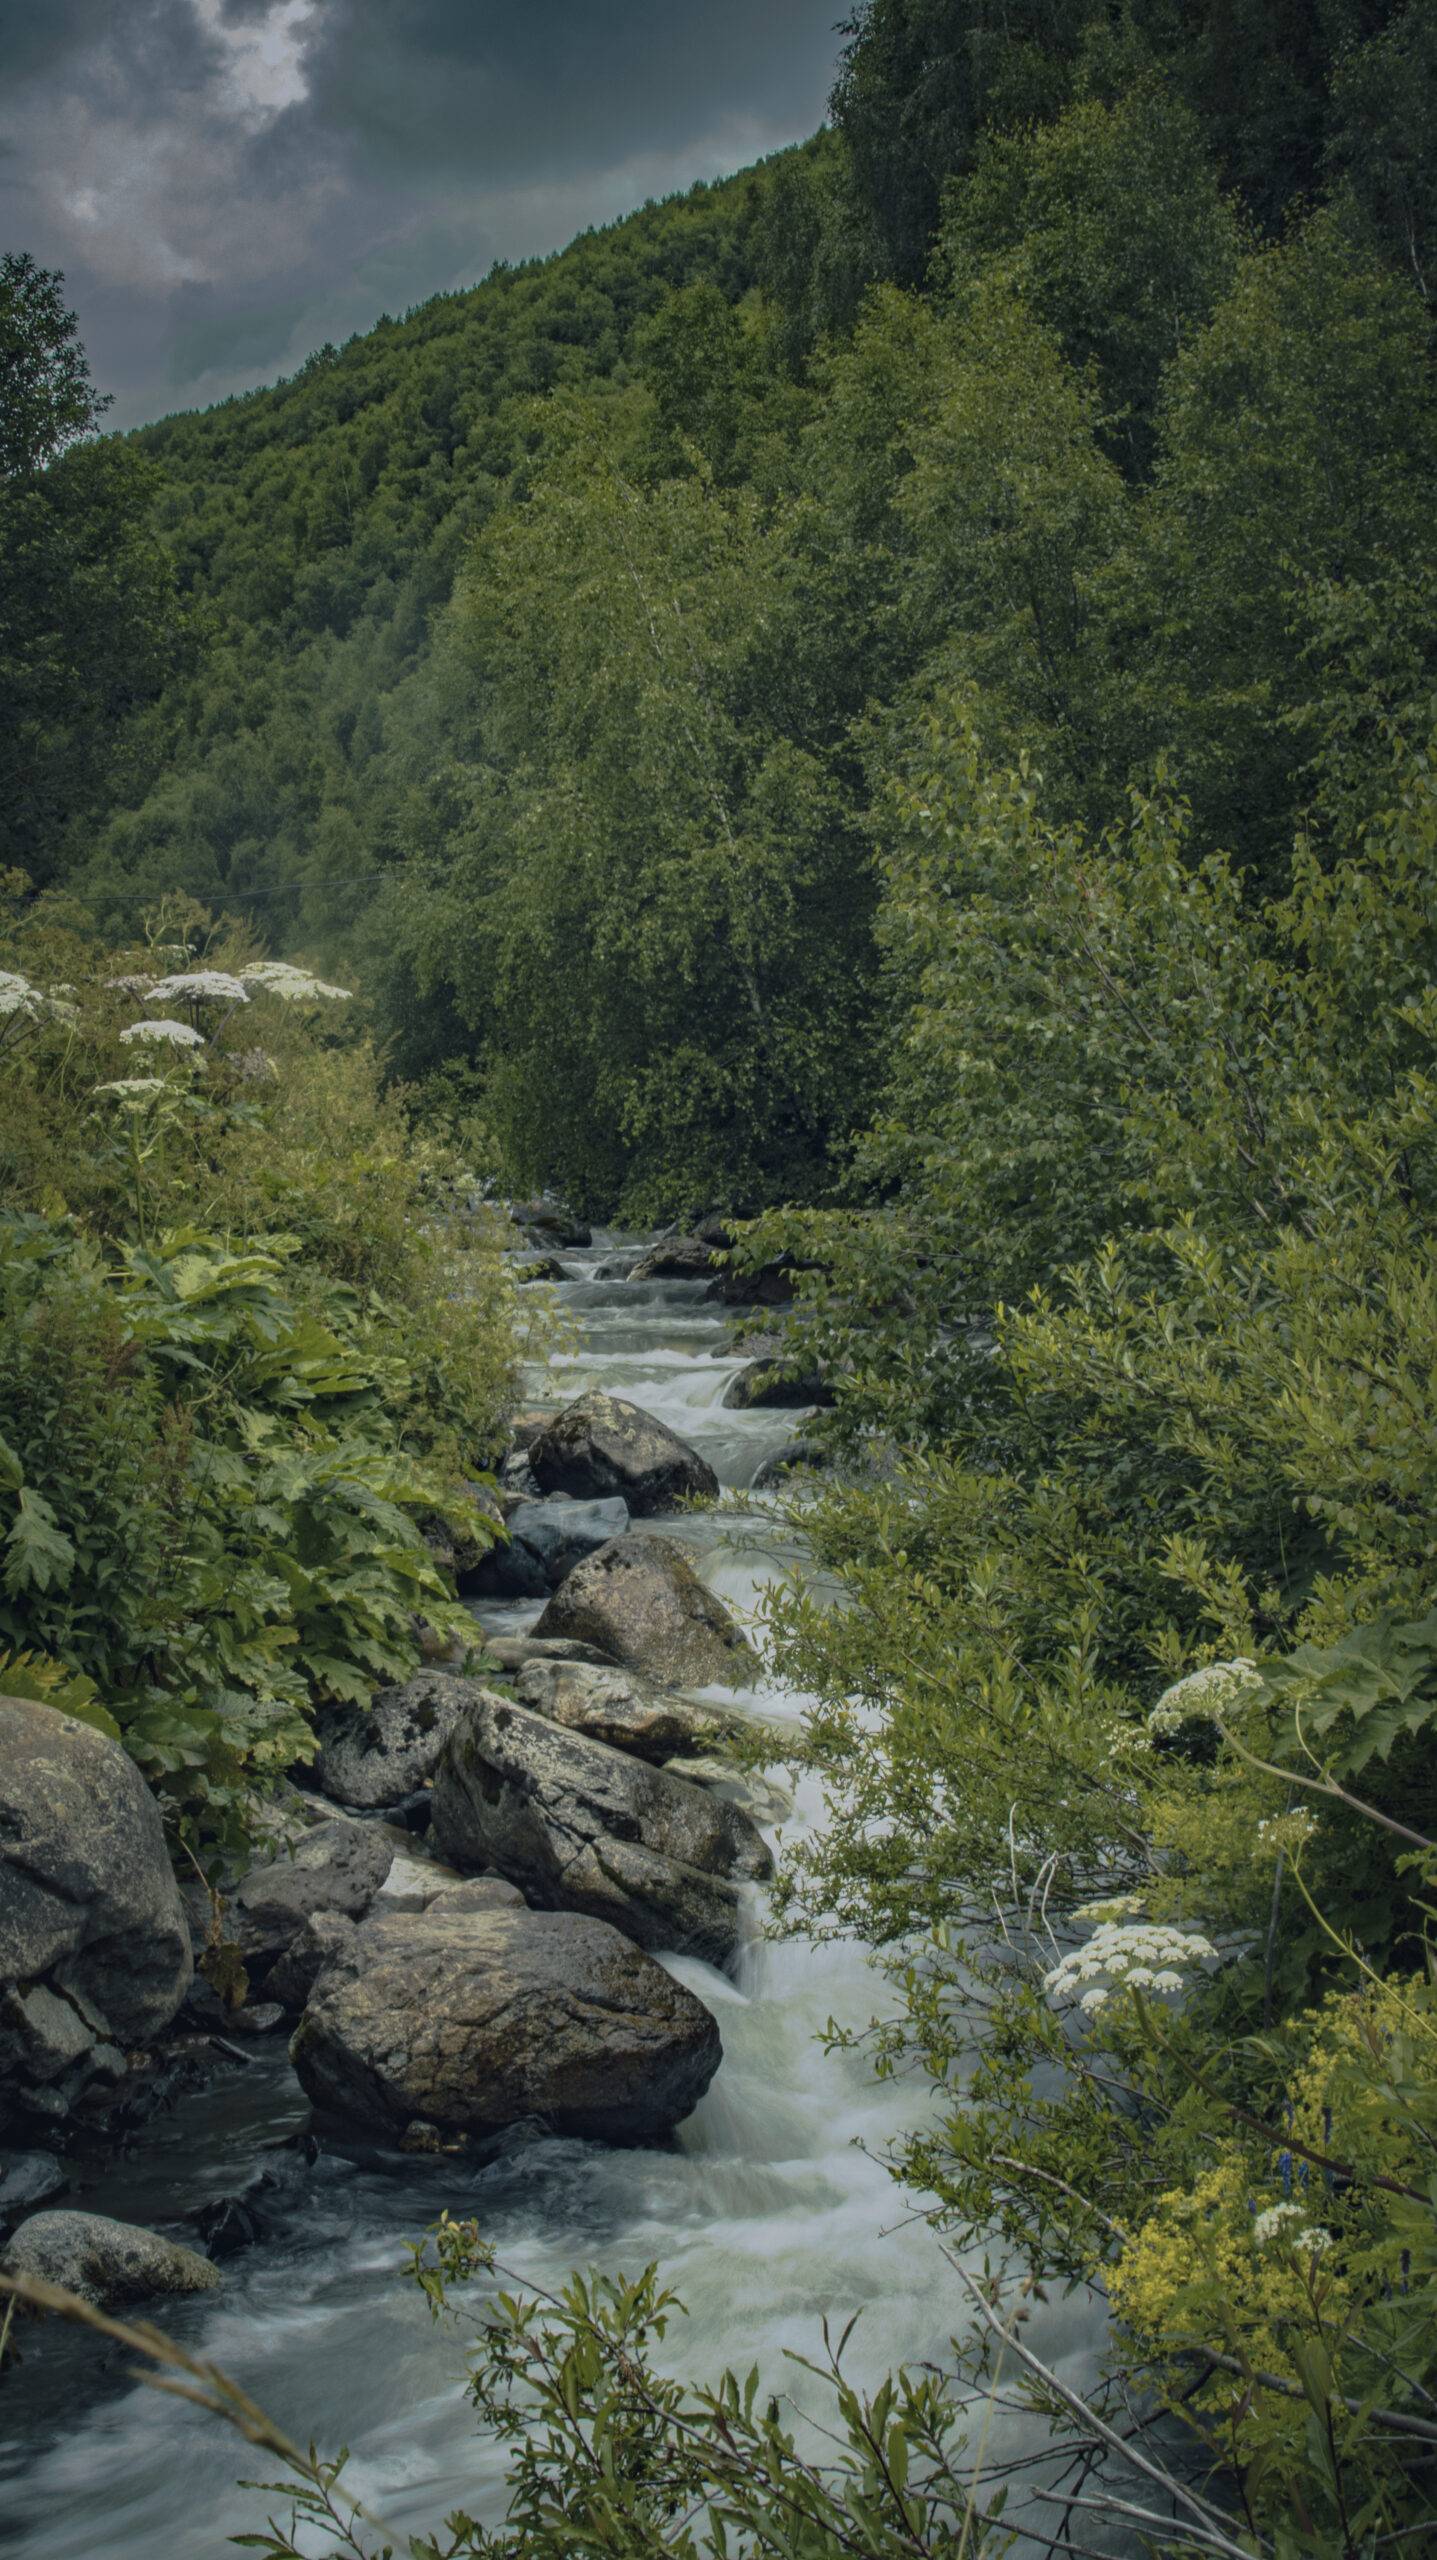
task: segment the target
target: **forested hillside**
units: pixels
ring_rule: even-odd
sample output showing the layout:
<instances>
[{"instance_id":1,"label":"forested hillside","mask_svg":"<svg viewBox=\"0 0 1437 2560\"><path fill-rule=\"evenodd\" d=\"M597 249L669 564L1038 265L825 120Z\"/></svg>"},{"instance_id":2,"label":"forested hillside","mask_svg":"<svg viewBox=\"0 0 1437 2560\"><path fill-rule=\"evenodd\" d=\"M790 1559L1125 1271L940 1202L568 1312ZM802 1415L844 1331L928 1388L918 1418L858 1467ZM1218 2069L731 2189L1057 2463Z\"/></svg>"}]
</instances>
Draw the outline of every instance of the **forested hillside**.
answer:
<instances>
[{"instance_id":1,"label":"forested hillside","mask_svg":"<svg viewBox=\"0 0 1437 2560\"><path fill-rule=\"evenodd\" d=\"M1105 827L1166 752L1208 841L1276 885L1294 822L1425 673L1433 423L1426 382L1432 194L1420 123L1432 43L1425 11L1341 0L1321 9L1047 5L987 15L910 2L865 12L845 57L830 131L811 145L316 354L294 381L133 437L187 617L181 668L129 725L108 808L13 833L34 879L66 878L109 928L130 927L156 888L181 885L290 948L359 968L404 1073L473 1060L518 1176L560 1181L587 1205L755 1204L813 1187L872 1090L874 825L929 704L961 684L992 752L1036 758L1048 811Z\"/></svg>"}]
</instances>

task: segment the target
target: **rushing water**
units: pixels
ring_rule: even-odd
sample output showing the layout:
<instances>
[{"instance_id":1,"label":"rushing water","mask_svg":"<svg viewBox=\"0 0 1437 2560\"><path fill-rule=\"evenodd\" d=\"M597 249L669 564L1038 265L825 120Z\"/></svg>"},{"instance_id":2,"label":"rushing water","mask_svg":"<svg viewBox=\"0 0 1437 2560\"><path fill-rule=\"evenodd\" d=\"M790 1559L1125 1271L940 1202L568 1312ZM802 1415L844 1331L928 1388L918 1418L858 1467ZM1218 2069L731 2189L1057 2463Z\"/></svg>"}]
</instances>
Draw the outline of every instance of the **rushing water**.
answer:
<instances>
[{"instance_id":1,"label":"rushing water","mask_svg":"<svg viewBox=\"0 0 1437 2560\"><path fill-rule=\"evenodd\" d=\"M670 2336L674 2360L699 2375L757 2362L784 2388L783 2350L815 2351L821 2322L863 2310L848 2361L857 2378L942 2353L963 2312L937 2244L874 2156L923 2101L912 2083L876 2085L859 2059L825 2054L818 2037L830 2016L861 2024L877 1990L861 1951L846 1945L756 1942L734 1982L687 1958L673 1963L718 2013L725 2057L713 2087L669 2148L635 2152L523 2135L485 2166L322 2153L311 2162L294 2142L309 2114L280 2048L230 2070L143 2135L131 2156L60 2201L174 2228L266 2168L277 2181L259 2242L226 2261L223 2295L161 2307L170 2331L227 2368L294 2438L353 2449L350 2485L399 2529L430 2527L455 2506L494 2514L501 2467L462 2401L462 2331L434 2325L404 2270L404 2246L445 2208L476 2217L507 2263L540 2284L590 2261L631 2272L658 2257L692 2315ZM0 2394L0 2547L24 2560L215 2560L259 2515L235 2474L274 2469L200 2413L126 2381L119 2361L50 2328L30 2344L26 2368ZM793 1431L791 1414L726 1410L722 1392L741 1364L700 1284L639 1284L594 1273L616 1250L609 1240L562 1259L577 1276L558 1293L574 1323L574 1348L528 1379L534 1401L563 1402L594 1384L631 1399L681 1431L737 1489ZM664 1525L688 1545L704 1578L740 1616L751 1617L763 1585L792 1567L792 1542L760 1498L744 1517L691 1515ZM1082 2350L1083 2315L1056 2311L1045 2321L1045 2349L1061 2363ZM770 1684L737 1698L746 1712L791 1725L803 1702ZM532 1622L537 1605L485 1608L484 1623L511 1631ZM790 1828L813 1822L819 1807L800 1784Z\"/></svg>"}]
</instances>

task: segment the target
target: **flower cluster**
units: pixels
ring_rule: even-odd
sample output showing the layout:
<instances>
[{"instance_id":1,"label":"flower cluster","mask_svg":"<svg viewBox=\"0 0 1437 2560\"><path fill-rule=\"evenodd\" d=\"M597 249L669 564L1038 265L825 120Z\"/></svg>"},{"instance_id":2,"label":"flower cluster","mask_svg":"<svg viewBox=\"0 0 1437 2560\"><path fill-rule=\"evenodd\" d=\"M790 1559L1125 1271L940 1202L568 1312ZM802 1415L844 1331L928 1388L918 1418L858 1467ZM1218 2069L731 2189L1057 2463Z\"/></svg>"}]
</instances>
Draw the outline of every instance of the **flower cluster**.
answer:
<instances>
[{"instance_id":1,"label":"flower cluster","mask_svg":"<svg viewBox=\"0 0 1437 2560\"><path fill-rule=\"evenodd\" d=\"M352 991L318 978L310 972L294 965L274 960L248 963L240 974L249 989L271 994L285 1001L350 1000Z\"/></svg>"},{"instance_id":2,"label":"flower cluster","mask_svg":"<svg viewBox=\"0 0 1437 2560\"><path fill-rule=\"evenodd\" d=\"M1254 2217L1252 2233L1254 2244L1260 2248L1275 2240L1280 2240L1293 2247L1302 2247L1314 2254L1320 2254L1332 2245L1332 2234L1323 2227L1306 2223L1303 2208L1295 2202L1283 2201L1266 2208Z\"/></svg>"},{"instance_id":3,"label":"flower cluster","mask_svg":"<svg viewBox=\"0 0 1437 2560\"><path fill-rule=\"evenodd\" d=\"M1164 1691L1148 1715L1148 1730L1155 1736L1168 1736L1178 1731L1184 1723L1194 1720L1214 1720L1225 1710L1231 1710L1241 1702L1245 1694L1262 1689L1262 1680L1251 1660L1239 1657L1229 1661L1210 1663L1179 1680Z\"/></svg>"},{"instance_id":4,"label":"flower cluster","mask_svg":"<svg viewBox=\"0 0 1437 2560\"><path fill-rule=\"evenodd\" d=\"M93 1087L94 1093L114 1095L126 1103L142 1103L167 1090L166 1078L158 1076L142 1076L112 1080Z\"/></svg>"},{"instance_id":5,"label":"flower cluster","mask_svg":"<svg viewBox=\"0 0 1437 2560\"><path fill-rule=\"evenodd\" d=\"M242 1003L248 1001L248 990L239 978L220 970L200 970L174 974L152 984L147 991L150 1001L171 1002L177 1001Z\"/></svg>"},{"instance_id":6,"label":"flower cluster","mask_svg":"<svg viewBox=\"0 0 1437 2560\"><path fill-rule=\"evenodd\" d=\"M129 1026L119 1033L121 1042L127 1044L138 1041L167 1043L180 1047L198 1048L205 1045L201 1034L192 1026L169 1019L141 1020Z\"/></svg>"},{"instance_id":7,"label":"flower cluster","mask_svg":"<svg viewBox=\"0 0 1437 2560\"><path fill-rule=\"evenodd\" d=\"M1295 1858L1319 1829L1318 1817L1306 1807L1295 1807L1283 1813L1259 1820L1256 1826L1253 1856L1258 1863L1266 1863L1283 1853Z\"/></svg>"},{"instance_id":8,"label":"flower cluster","mask_svg":"<svg viewBox=\"0 0 1437 2560\"><path fill-rule=\"evenodd\" d=\"M1134 1989L1168 1993L1182 1990L1186 1975L1205 1960L1216 1960L1217 1950L1205 1936L1154 1923L1103 1922L1083 1946L1072 1951L1044 1976L1044 1988L1058 2001L1076 2000L1086 2014L1097 2014L1116 1992Z\"/></svg>"}]
</instances>

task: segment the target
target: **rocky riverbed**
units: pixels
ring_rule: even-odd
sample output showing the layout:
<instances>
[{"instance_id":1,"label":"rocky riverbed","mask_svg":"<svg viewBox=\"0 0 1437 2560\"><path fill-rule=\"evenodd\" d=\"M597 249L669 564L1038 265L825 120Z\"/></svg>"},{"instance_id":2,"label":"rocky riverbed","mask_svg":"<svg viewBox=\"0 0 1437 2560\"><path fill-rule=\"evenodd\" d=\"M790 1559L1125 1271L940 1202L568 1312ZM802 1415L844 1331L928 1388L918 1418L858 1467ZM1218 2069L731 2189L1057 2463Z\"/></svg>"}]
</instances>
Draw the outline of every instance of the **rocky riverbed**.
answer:
<instances>
[{"instance_id":1,"label":"rocky riverbed","mask_svg":"<svg viewBox=\"0 0 1437 2560\"><path fill-rule=\"evenodd\" d=\"M383 1698L370 1718L332 1717L317 1774L327 1795L297 1802L293 1837L233 1895L228 1923L252 1979L250 2008L215 2022L203 1989L182 2014L167 2108L69 2150L49 2210L154 2228L175 2282L163 2319L224 2364L296 2435L355 2447L354 2486L408 2530L495 2497L501 2456L476 2436L460 2400L460 2353L402 2278L403 2246L444 2208L476 2216L510 2261L544 2282L590 2260L631 2270L659 2256L694 2315L672 2348L691 2371L812 2349L821 2319L861 2309L857 2371L942 2352L955 2306L928 2232L908 2220L876 2154L921 2101L818 2045L826 2019L866 2020L874 1985L856 1949L764 1941L761 1900L776 1831L818 1818L813 1790L734 1769L724 1746L737 1723L771 1731L775 1762L802 1702L775 1688L764 1667L754 1616L765 1583L792 1568L793 1540L760 1493L743 1513L666 1508L675 1497L747 1486L783 1456L803 1412L732 1395L745 1370L703 1268L662 1246L633 1277L636 1252L606 1238L557 1248L576 1345L527 1381L535 1410L505 1475L515 1539L472 1602L500 1681L440 1665ZM0 2397L0 2546L34 2560L214 2560L254 2517L236 2444L98 2362L90 2342L46 2329ZM172 2246L211 2253L220 2285L191 2294ZM103 2233L68 2233L103 2292ZM92 2053L131 2032L92 2003Z\"/></svg>"}]
</instances>

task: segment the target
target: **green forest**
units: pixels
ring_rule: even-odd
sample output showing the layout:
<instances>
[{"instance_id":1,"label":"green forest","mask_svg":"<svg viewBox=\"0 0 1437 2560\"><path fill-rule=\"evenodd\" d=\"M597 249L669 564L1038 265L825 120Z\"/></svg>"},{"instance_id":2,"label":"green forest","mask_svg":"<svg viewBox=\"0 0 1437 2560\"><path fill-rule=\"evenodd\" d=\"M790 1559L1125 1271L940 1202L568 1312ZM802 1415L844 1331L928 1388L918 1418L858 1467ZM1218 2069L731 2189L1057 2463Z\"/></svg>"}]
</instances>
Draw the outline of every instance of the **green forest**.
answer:
<instances>
[{"instance_id":1,"label":"green forest","mask_svg":"<svg viewBox=\"0 0 1437 2560\"><path fill-rule=\"evenodd\" d=\"M121 1734L201 1864L243 1839L256 1801L311 1745L316 1703L414 1667L413 1608L457 1626L432 1527L484 1544L514 1396L518 1304L497 1221L457 1215L473 1184L630 1229L724 1219L735 1273L788 1271L787 1353L826 1382L811 1470L788 1493L819 1573L770 1595L772 1658L810 1704L796 1749L829 1818L780 1856L774 1925L875 1950L877 2020L835 2037L938 2101L894 2163L895 2199L955 2252L956 2367L837 2394L835 2464L810 2465L757 2384L671 2381L661 2276L503 2298L476 2345L475 2405L513 2452L510 2517L406 2546L509 2560L993 2560L1011 2530L981 2458L987 2400L1025 2396L1088 2465L1071 2502L1036 2510L1051 2550L1090 2550L1088 2499L1141 2550L1248 2560L1360 2560L1437 2548L1437 387L1437 5L1419 0L866 0L848 25L828 122L811 141L328 347L275 387L110 436L57 281L17 254L0 275L0 887L0 1520L4 1678ZM279 1069L127 1074L126 975L175 968L197 1036L268 1000ZM1079 2403L1024 2349L1011 2284L1105 2307L1106 2379ZM374 2549L333 2464L314 2464L258 2550ZM485 2246L456 2221L420 2265L436 2311ZM1152 2473L1098 2477L1134 2429Z\"/></svg>"}]
</instances>

